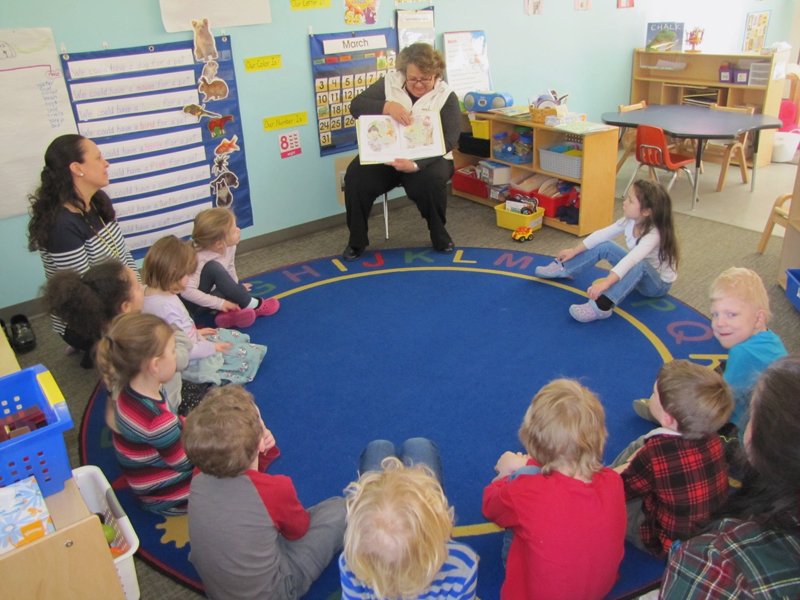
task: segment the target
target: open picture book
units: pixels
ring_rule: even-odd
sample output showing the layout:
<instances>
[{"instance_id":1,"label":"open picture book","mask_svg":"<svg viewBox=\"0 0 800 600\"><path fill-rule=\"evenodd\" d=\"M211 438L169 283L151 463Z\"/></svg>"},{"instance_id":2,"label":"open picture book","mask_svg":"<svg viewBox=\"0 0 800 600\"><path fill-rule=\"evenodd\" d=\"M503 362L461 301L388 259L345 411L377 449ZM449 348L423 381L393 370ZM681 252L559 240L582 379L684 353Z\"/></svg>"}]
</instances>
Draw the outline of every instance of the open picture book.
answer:
<instances>
[{"instance_id":1,"label":"open picture book","mask_svg":"<svg viewBox=\"0 0 800 600\"><path fill-rule=\"evenodd\" d=\"M360 164L374 164L391 162L399 158L411 160L445 155L445 147L439 112L429 112L412 116L413 122L407 126L400 124L388 115L363 115L357 121L357 130Z\"/></svg>"}]
</instances>

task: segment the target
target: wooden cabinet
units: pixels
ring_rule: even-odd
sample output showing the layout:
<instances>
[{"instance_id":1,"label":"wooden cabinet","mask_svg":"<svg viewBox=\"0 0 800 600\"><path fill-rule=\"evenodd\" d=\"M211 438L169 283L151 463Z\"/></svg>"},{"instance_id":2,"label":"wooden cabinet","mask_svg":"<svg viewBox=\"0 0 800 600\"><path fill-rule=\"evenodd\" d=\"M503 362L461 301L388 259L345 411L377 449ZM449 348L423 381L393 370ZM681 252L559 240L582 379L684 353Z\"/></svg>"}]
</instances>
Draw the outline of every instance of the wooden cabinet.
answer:
<instances>
[{"instance_id":1,"label":"wooden cabinet","mask_svg":"<svg viewBox=\"0 0 800 600\"><path fill-rule=\"evenodd\" d=\"M781 255L779 260L778 283L785 289L787 285L786 269L800 269L800 169L798 169L790 207L788 215L789 222L785 230Z\"/></svg>"},{"instance_id":2,"label":"wooden cabinet","mask_svg":"<svg viewBox=\"0 0 800 600\"><path fill-rule=\"evenodd\" d=\"M525 164L512 164L492 156L492 160L511 166L513 179L530 172L546 174L581 185L581 194L578 225L568 224L556 218L544 217L544 224L579 236L585 236L612 223L613 217L618 136L618 128L614 127L582 135L571 134L524 119L503 117L488 113L480 113L476 118L490 121L490 137L501 132L512 133L519 126L530 128L533 133L533 162ZM582 177L576 178L545 170L541 165L539 151L566 141L573 141L583 144ZM481 158L454 151L454 161L457 169L470 164L476 164ZM479 197L453 188L452 194L494 207L499 201ZM470 130L465 118L465 130Z\"/></svg>"},{"instance_id":3,"label":"wooden cabinet","mask_svg":"<svg viewBox=\"0 0 800 600\"><path fill-rule=\"evenodd\" d=\"M638 48L634 54L634 59L630 103L634 104L645 100L649 105L662 104L685 104L708 105L714 103L730 107L753 107L756 113L777 117L784 88L784 78L773 79L777 64L788 61L788 52L771 55L745 54L714 54L679 52L648 52ZM754 63L765 63L759 68L758 78L744 85L720 81L719 69L725 62L747 68ZM771 161L775 130L763 130L760 135L758 154L758 167L764 166Z\"/></svg>"},{"instance_id":4,"label":"wooden cabinet","mask_svg":"<svg viewBox=\"0 0 800 600\"><path fill-rule=\"evenodd\" d=\"M56 531L24 546L0 556L0 579L3 599L9 600L124 600L125 596L104 534L99 519L88 510L74 479L68 479L62 491L47 497L45 501L50 512Z\"/></svg>"}]
</instances>

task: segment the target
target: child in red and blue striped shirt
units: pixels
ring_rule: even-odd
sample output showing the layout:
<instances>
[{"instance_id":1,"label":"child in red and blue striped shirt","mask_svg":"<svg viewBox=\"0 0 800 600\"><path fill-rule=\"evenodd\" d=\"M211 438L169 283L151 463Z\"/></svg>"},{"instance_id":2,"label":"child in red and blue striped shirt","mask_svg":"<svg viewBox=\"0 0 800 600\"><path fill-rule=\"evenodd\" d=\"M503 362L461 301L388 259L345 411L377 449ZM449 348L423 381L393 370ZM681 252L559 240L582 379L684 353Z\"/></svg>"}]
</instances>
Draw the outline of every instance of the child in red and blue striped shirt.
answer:
<instances>
[{"instance_id":1,"label":"child in red and blue striped shirt","mask_svg":"<svg viewBox=\"0 0 800 600\"><path fill-rule=\"evenodd\" d=\"M147 511L167 516L172 516L186 513L193 466L187 458L180 439L184 419L170 411L162 385L170 380L176 372L175 338L171 327L162 319L152 314L122 314L115 318L107 332L98 343L96 361L109 389L121 390L117 399L115 413L116 430L112 434L116 456L131 489Z\"/></svg>"}]
</instances>

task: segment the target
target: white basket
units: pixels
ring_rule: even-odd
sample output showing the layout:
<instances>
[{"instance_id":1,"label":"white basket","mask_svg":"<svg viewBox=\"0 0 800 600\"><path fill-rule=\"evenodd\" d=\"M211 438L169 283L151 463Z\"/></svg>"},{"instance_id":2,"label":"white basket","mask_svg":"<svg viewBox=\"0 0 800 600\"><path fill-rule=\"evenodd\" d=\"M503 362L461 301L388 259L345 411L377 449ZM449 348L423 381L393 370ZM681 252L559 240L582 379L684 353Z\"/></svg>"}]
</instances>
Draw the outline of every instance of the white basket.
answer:
<instances>
[{"instance_id":1,"label":"white basket","mask_svg":"<svg viewBox=\"0 0 800 600\"><path fill-rule=\"evenodd\" d=\"M556 152L553 152L548 149L539 148L540 160L540 168L545 171L579 180L582 175L582 157L578 157Z\"/></svg>"},{"instance_id":2,"label":"white basket","mask_svg":"<svg viewBox=\"0 0 800 600\"><path fill-rule=\"evenodd\" d=\"M90 512L104 514L105 524L111 526L114 530L116 535L111 545L119 549L124 553L113 559L127 600L137 600L141 597L133 557L139 546L139 540L126 514L119 503L113 490L100 469L95 466L88 465L72 470L73 477Z\"/></svg>"}]
</instances>

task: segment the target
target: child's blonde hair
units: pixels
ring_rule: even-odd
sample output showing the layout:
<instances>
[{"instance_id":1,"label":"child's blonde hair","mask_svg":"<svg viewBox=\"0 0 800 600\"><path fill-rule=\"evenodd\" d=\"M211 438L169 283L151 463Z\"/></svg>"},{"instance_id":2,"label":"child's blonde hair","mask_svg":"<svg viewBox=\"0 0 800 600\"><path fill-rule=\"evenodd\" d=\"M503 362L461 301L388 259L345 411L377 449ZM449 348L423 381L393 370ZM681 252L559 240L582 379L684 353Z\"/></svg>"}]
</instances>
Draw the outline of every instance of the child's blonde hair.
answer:
<instances>
[{"instance_id":1,"label":"child's blonde hair","mask_svg":"<svg viewBox=\"0 0 800 600\"><path fill-rule=\"evenodd\" d=\"M768 295L762 279L757 273L747 268L731 267L720 274L711 285L710 298L712 302L727 296L735 297L765 313L765 324L769 322L771 315Z\"/></svg>"},{"instance_id":2,"label":"child's blonde hair","mask_svg":"<svg viewBox=\"0 0 800 600\"><path fill-rule=\"evenodd\" d=\"M212 388L205 396L202 401L186 418L181 436L182 445L190 462L204 473L220 478L235 477L244 473L250 466L258 454L258 448L263 435L261 418L252 395L238 384Z\"/></svg>"},{"instance_id":3,"label":"child's blonde hair","mask_svg":"<svg viewBox=\"0 0 800 600\"><path fill-rule=\"evenodd\" d=\"M226 208L211 208L199 212L195 217L192 235L192 241L196 249L201 250L212 248L218 242L223 240L231 228L235 223L235 214Z\"/></svg>"},{"instance_id":4,"label":"child's blonde hair","mask_svg":"<svg viewBox=\"0 0 800 600\"><path fill-rule=\"evenodd\" d=\"M175 292L181 279L185 276L194 273L197 267L197 258L195 250L190 243L181 240L172 234L161 238L154 243L148 251L143 262L143 283L161 290Z\"/></svg>"},{"instance_id":5,"label":"child's blonde hair","mask_svg":"<svg viewBox=\"0 0 800 600\"><path fill-rule=\"evenodd\" d=\"M356 482L351 483L345 491L347 499L347 525L344 541L344 554L347 565L358 579L367 584L379 598L416 597L429 586L442 567L448 555L447 545L453 526L454 514L439 483L427 466L420 464L409 467L393 456L382 460L383 470L364 473Z\"/></svg>"},{"instance_id":6,"label":"child's blonde hair","mask_svg":"<svg viewBox=\"0 0 800 600\"><path fill-rule=\"evenodd\" d=\"M601 459L607 434L604 422L604 410L596 395L576 381L568 379L558 379L544 386L532 400L519 431L519 438L529 454L541 464L543 473L548 474L554 470L591 480L592 474L602 469Z\"/></svg>"},{"instance_id":7,"label":"child's blonde hair","mask_svg":"<svg viewBox=\"0 0 800 600\"><path fill-rule=\"evenodd\" d=\"M678 430L686 439L699 439L720 429L728 420L734 408L734 400L730 387L716 371L687 360L674 360L663 365L657 375L656 387L662 409L677 421Z\"/></svg>"},{"instance_id":8,"label":"child's blonde hair","mask_svg":"<svg viewBox=\"0 0 800 600\"><path fill-rule=\"evenodd\" d=\"M154 315L142 313L126 313L118 316L112 321L108 330L101 338L96 347L96 364L109 390L120 390L141 371L145 362L162 355L174 330L162 319Z\"/></svg>"}]
</instances>

